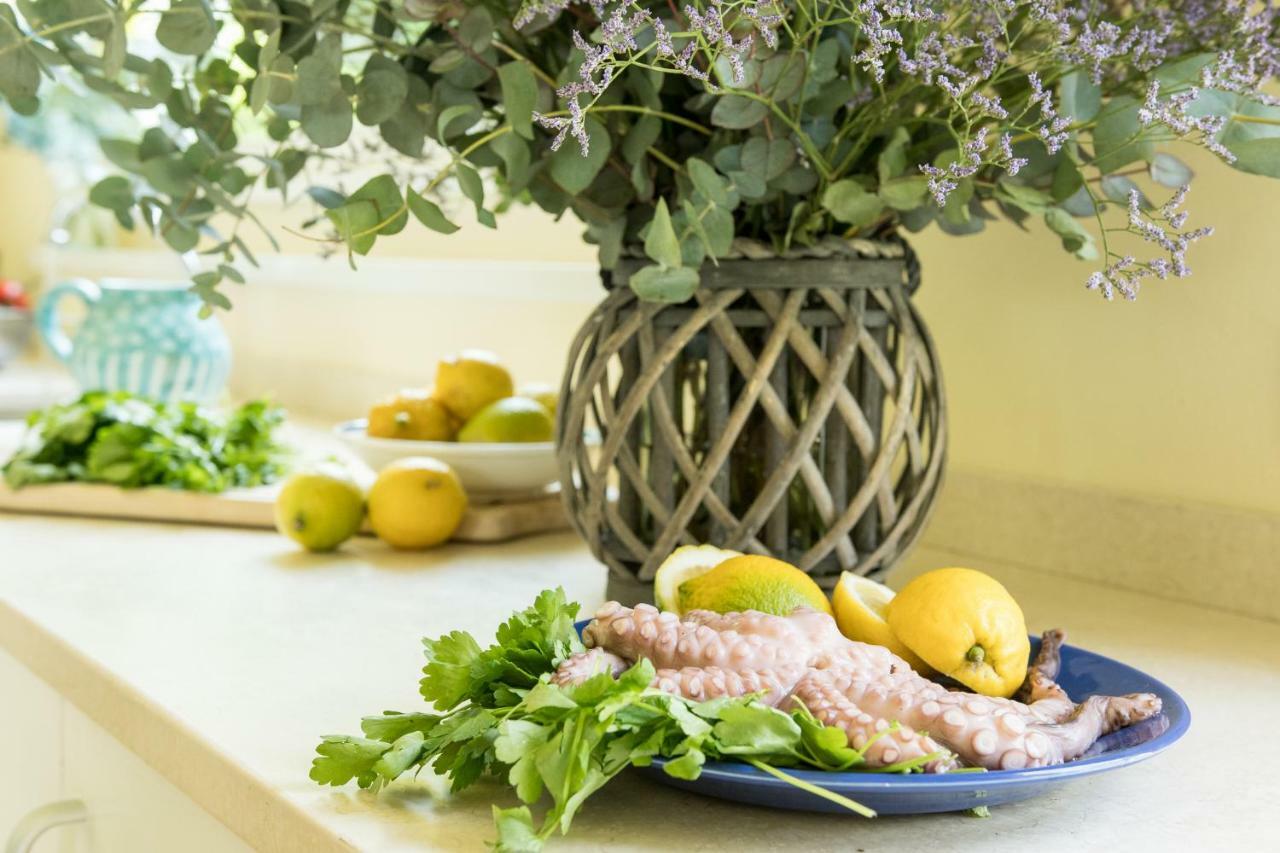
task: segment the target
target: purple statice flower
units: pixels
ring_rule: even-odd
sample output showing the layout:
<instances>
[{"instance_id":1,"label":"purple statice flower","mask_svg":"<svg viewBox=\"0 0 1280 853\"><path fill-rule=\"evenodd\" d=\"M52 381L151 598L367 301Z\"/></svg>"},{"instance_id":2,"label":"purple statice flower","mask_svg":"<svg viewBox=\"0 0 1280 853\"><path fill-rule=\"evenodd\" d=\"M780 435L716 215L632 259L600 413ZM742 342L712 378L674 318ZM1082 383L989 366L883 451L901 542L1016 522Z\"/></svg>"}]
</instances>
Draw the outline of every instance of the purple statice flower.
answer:
<instances>
[{"instance_id":1,"label":"purple statice flower","mask_svg":"<svg viewBox=\"0 0 1280 853\"><path fill-rule=\"evenodd\" d=\"M749 1L739 8L743 16L753 21L757 32L768 47L776 49L778 45L777 29L782 25L783 21L780 5L774 0L758 0L754 2Z\"/></svg>"},{"instance_id":2,"label":"purple statice flower","mask_svg":"<svg viewBox=\"0 0 1280 853\"><path fill-rule=\"evenodd\" d=\"M1021 169L1029 163L1028 159L1015 156L1012 145L1012 136L1008 133L1003 133L1000 138L999 145L1004 168L1011 177L1016 176Z\"/></svg>"},{"instance_id":3,"label":"purple statice flower","mask_svg":"<svg viewBox=\"0 0 1280 853\"><path fill-rule=\"evenodd\" d=\"M1009 114L1003 105L998 95L989 97L979 92L972 92L969 99L975 104L982 115L1001 120L1007 119Z\"/></svg>"},{"instance_id":4,"label":"purple statice flower","mask_svg":"<svg viewBox=\"0 0 1280 853\"><path fill-rule=\"evenodd\" d=\"M1069 119L1058 115L1051 93L1043 85L1038 73L1030 72L1027 78L1032 93L1028 106L1039 106L1041 123L1037 129L1037 134L1041 139L1050 155L1056 154L1069 138L1067 130L1070 124Z\"/></svg>"},{"instance_id":5,"label":"purple statice flower","mask_svg":"<svg viewBox=\"0 0 1280 853\"><path fill-rule=\"evenodd\" d=\"M1189 276L1191 271L1186 262L1186 251L1191 244L1213 233L1213 228L1204 227L1190 231L1183 231L1187 212L1179 210L1185 199L1189 188L1183 185L1161 208L1156 219L1143 212L1140 192L1135 189L1130 192L1128 200L1128 230L1148 242L1159 246L1168 253L1168 257L1138 263L1132 256L1126 256L1102 270L1092 273L1086 282L1086 288L1100 291L1105 299L1112 300L1116 291L1128 300L1136 299L1142 278L1154 276L1159 279Z\"/></svg>"},{"instance_id":6,"label":"purple statice flower","mask_svg":"<svg viewBox=\"0 0 1280 853\"><path fill-rule=\"evenodd\" d=\"M951 192L957 188L957 183L949 179L947 171L929 164L920 164L918 168L928 177L928 188L938 207L944 207Z\"/></svg>"},{"instance_id":7,"label":"purple statice flower","mask_svg":"<svg viewBox=\"0 0 1280 853\"><path fill-rule=\"evenodd\" d=\"M556 133L550 145L551 151L557 151L562 146L570 131L571 122L567 117L548 116L535 111L532 116L534 122L546 130Z\"/></svg>"},{"instance_id":8,"label":"purple statice flower","mask_svg":"<svg viewBox=\"0 0 1280 853\"><path fill-rule=\"evenodd\" d=\"M950 193L956 189L959 181L972 176L984 165L984 154L988 146L985 132L972 138L962 146L960 159L947 165L945 169L929 164L918 164L918 169L929 178L928 188L939 208L945 205Z\"/></svg>"},{"instance_id":9,"label":"purple statice flower","mask_svg":"<svg viewBox=\"0 0 1280 853\"><path fill-rule=\"evenodd\" d=\"M1138 110L1138 119L1145 128L1158 124L1163 125L1182 137L1195 137L1200 144L1228 162L1234 162L1236 158L1217 138L1228 122L1226 117L1213 115L1197 116L1189 113L1189 107L1200 96L1200 89L1193 87L1172 93L1164 101L1160 100L1160 80L1151 80L1143 105Z\"/></svg>"}]
</instances>

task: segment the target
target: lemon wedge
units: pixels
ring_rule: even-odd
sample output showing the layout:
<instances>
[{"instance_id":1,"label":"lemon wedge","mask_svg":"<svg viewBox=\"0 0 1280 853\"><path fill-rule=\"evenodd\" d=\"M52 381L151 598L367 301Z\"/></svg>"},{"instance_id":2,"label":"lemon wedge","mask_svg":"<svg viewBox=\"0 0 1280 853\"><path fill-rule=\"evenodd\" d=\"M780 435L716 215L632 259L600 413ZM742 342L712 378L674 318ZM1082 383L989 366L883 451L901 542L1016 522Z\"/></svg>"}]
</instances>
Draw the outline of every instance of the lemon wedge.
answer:
<instances>
[{"instance_id":1,"label":"lemon wedge","mask_svg":"<svg viewBox=\"0 0 1280 853\"><path fill-rule=\"evenodd\" d=\"M707 572L731 557L742 556L740 552L708 545L685 545L674 550L658 568L654 578L655 604L661 611L678 611L679 586L684 582Z\"/></svg>"},{"instance_id":2,"label":"lemon wedge","mask_svg":"<svg viewBox=\"0 0 1280 853\"><path fill-rule=\"evenodd\" d=\"M835 619L841 632L852 640L885 647L903 659L918 673L927 675L934 671L924 661L899 640L890 627L886 617L889 604L896 595L892 589L871 579L845 571L836 586L832 598Z\"/></svg>"}]
</instances>

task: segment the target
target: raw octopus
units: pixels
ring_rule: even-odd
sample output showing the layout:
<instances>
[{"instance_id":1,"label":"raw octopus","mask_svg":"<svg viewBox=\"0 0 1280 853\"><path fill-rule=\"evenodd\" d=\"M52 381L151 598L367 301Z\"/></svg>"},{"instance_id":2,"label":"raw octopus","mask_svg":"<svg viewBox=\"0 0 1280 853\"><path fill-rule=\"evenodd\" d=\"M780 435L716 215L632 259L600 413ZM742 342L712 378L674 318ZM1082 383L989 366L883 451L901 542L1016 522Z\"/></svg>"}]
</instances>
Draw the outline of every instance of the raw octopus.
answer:
<instances>
[{"instance_id":1,"label":"raw octopus","mask_svg":"<svg viewBox=\"0 0 1280 853\"><path fill-rule=\"evenodd\" d=\"M758 693L767 704L787 710L802 704L822 723L844 729L852 748L865 749L868 766L885 766L933 754L941 755L924 766L925 772L945 772L960 762L993 770L1043 766L1078 759L1101 735L1159 714L1161 698L1148 692L1123 696L1092 696L1076 705L1055 682L1063 632L1047 632L1017 699L996 698L950 690L915 673L907 663L887 649L846 639L828 614L801 607L785 618L753 611L725 614L696 610L680 616L642 604L633 609L607 601L584 630L583 639L588 650L563 661L552 678L559 685L576 684L604 670L618 675L640 658L649 658L656 670L653 687L696 700Z\"/></svg>"}]
</instances>

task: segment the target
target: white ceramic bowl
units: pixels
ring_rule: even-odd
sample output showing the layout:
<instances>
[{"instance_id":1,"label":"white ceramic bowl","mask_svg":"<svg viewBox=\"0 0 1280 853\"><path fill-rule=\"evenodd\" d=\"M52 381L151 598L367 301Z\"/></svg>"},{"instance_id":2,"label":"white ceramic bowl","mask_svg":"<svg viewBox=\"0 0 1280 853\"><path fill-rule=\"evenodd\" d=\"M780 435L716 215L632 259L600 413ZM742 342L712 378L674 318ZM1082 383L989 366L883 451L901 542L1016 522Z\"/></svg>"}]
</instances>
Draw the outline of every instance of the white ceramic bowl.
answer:
<instances>
[{"instance_id":1,"label":"white ceramic bowl","mask_svg":"<svg viewBox=\"0 0 1280 853\"><path fill-rule=\"evenodd\" d=\"M460 478L470 498L481 501L535 496L545 492L559 479L554 442L502 443L470 443L408 440L369 437L365 418L339 423L333 430L339 439L375 472L396 460L408 457L427 456L441 460L452 467Z\"/></svg>"}]
</instances>

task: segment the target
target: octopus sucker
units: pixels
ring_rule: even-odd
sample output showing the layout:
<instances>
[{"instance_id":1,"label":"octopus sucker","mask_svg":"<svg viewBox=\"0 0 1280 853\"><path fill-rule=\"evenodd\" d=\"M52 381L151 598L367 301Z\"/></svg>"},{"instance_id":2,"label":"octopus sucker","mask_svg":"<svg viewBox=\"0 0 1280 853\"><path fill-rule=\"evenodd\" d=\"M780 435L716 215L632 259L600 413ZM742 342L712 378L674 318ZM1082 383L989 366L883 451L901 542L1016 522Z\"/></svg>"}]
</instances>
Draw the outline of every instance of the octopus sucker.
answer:
<instances>
[{"instance_id":1,"label":"octopus sucker","mask_svg":"<svg viewBox=\"0 0 1280 853\"><path fill-rule=\"evenodd\" d=\"M944 755L924 765L925 772L944 772L959 763L991 769L1016 769L1062 763L1082 756L1101 735L1160 714L1161 700L1153 694L1089 697L1077 705L1056 682L1065 633L1048 631L1015 700L947 690L915 673L907 663L885 648L845 639L829 615L804 607L783 618L753 611L723 614L697 610L680 617L643 604L632 609L608 601L582 633L587 650L564 661L552 678L559 685L575 684L605 670L617 675L640 658L649 659L657 671L651 686L695 700L762 693L762 702L787 710L802 705L826 725L839 727L871 766L883 766L935 754Z\"/></svg>"}]
</instances>

